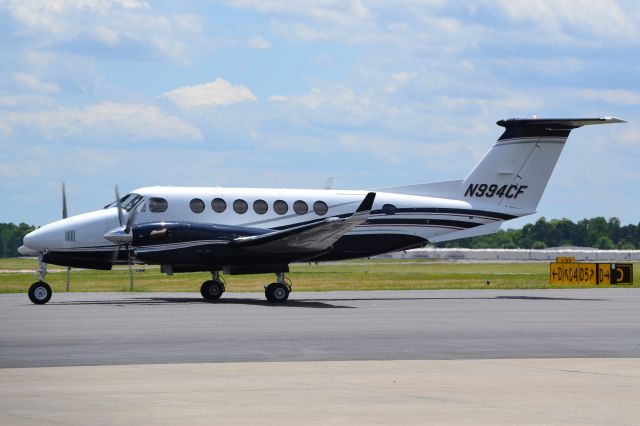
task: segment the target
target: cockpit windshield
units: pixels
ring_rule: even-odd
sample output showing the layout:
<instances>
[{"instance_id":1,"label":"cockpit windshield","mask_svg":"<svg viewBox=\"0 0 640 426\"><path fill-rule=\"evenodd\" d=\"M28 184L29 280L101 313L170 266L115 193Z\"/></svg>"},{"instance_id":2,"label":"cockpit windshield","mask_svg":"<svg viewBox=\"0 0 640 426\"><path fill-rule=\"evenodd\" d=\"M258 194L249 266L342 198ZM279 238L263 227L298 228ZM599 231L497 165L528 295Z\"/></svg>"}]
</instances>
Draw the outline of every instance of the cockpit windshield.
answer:
<instances>
[{"instance_id":1,"label":"cockpit windshield","mask_svg":"<svg viewBox=\"0 0 640 426\"><path fill-rule=\"evenodd\" d=\"M120 199L120 203L123 209L128 212L130 211L139 204L143 197L140 194L131 193L126 195ZM116 200L103 208L106 209L117 206Z\"/></svg>"}]
</instances>

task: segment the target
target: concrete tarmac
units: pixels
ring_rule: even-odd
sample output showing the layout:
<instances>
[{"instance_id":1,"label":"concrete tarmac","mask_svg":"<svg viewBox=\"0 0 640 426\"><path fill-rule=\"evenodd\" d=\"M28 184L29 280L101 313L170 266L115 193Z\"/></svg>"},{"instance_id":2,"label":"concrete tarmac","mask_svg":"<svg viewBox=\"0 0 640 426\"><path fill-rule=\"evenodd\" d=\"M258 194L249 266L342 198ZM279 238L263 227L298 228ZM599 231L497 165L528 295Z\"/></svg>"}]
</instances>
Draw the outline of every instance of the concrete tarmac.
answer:
<instances>
[{"instance_id":1,"label":"concrete tarmac","mask_svg":"<svg viewBox=\"0 0 640 426\"><path fill-rule=\"evenodd\" d=\"M613 289L504 291L500 290L295 293L286 305L271 305L259 294L225 294L219 303L207 303L194 293L57 293L47 306L32 305L24 294L0 295L0 424L22 425L151 424L553 424L640 424L640 289Z\"/></svg>"},{"instance_id":2,"label":"concrete tarmac","mask_svg":"<svg viewBox=\"0 0 640 426\"><path fill-rule=\"evenodd\" d=\"M525 424L636 425L640 423L640 360L636 359L564 359L385 361L188 364L0 369L0 425L224 425L241 424L280 425L284 424L305 425L369 425L481 424L502 425Z\"/></svg>"},{"instance_id":3,"label":"concrete tarmac","mask_svg":"<svg viewBox=\"0 0 640 426\"><path fill-rule=\"evenodd\" d=\"M289 302L280 306L267 303L261 294L225 294L219 303L209 303L192 293L56 293L49 304L42 306L32 305L24 294L0 295L0 367L28 367L125 364L287 361L316 361L440 359L640 357L640 289L612 289L504 291L500 290L461 291L394 291L370 292L293 293Z\"/></svg>"}]
</instances>

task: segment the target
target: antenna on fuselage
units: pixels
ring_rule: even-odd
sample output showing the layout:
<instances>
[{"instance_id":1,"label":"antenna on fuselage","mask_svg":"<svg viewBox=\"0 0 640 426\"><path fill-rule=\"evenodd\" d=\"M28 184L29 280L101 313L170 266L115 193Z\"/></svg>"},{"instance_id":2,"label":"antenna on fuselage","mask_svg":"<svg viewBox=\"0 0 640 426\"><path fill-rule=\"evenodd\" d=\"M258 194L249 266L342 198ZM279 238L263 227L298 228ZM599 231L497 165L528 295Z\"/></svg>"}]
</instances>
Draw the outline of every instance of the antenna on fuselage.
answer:
<instances>
[{"instance_id":1,"label":"antenna on fuselage","mask_svg":"<svg viewBox=\"0 0 640 426\"><path fill-rule=\"evenodd\" d=\"M325 190L329 190L332 189L333 184L335 180L335 177L328 177L325 183L324 188Z\"/></svg>"}]
</instances>

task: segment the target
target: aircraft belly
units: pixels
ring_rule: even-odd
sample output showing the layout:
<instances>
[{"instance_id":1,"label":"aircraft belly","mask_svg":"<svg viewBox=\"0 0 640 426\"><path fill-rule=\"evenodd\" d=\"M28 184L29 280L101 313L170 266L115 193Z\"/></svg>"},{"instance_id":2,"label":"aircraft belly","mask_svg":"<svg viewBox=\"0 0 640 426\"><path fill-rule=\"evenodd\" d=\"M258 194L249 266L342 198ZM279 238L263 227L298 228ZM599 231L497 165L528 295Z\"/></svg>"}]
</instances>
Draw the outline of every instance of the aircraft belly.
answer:
<instances>
[{"instance_id":1,"label":"aircraft belly","mask_svg":"<svg viewBox=\"0 0 640 426\"><path fill-rule=\"evenodd\" d=\"M424 246L429 241L419 236L403 234L379 233L369 233L365 234L349 234L344 236L334 244L333 250L309 260L316 261L328 261L369 257L385 253Z\"/></svg>"},{"instance_id":2,"label":"aircraft belly","mask_svg":"<svg viewBox=\"0 0 640 426\"><path fill-rule=\"evenodd\" d=\"M313 256L313 253L280 253L275 254L267 253L256 253L245 250L229 248L227 245L215 244L208 245L199 245L173 249L148 251L140 250L136 251L136 258L141 261L147 263L152 263L178 265L182 264L189 265L202 265L205 270L233 264L262 264L275 263L279 264L292 262L306 257Z\"/></svg>"}]
</instances>

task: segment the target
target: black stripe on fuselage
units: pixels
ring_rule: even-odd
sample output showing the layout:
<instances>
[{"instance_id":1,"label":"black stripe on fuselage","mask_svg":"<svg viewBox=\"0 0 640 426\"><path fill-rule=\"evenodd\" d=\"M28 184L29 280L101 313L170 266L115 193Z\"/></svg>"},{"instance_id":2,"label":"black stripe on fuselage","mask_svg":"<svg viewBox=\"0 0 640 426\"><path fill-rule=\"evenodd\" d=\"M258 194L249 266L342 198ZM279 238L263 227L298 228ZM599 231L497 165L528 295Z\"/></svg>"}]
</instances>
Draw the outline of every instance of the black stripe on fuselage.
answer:
<instances>
[{"instance_id":1,"label":"black stripe on fuselage","mask_svg":"<svg viewBox=\"0 0 640 426\"><path fill-rule=\"evenodd\" d=\"M411 219L399 217L397 219L389 218L382 219L374 218L370 219L365 222L365 225L382 225L405 226L420 226L443 227L461 229L467 229L482 225L484 224L465 221L446 220L438 219Z\"/></svg>"},{"instance_id":2,"label":"black stripe on fuselage","mask_svg":"<svg viewBox=\"0 0 640 426\"><path fill-rule=\"evenodd\" d=\"M467 209L443 208L397 208L393 214L386 214L380 209L371 211L372 216L380 215L390 218L400 214L415 213L463 216L471 218L484 218L494 220L509 220L519 217L509 214L483 210ZM326 218L320 218L318 219L270 228L274 230L284 230L303 225L320 222ZM480 223L472 223L464 221L451 221L441 220L441 222L450 222L449 226L461 228L468 228L481 225ZM408 219L400 218L394 220L393 225L404 223L408 224L414 220L422 221L426 219ZM336 216L334 217L344 218L351 217L350 213ZM433 224L437 223L438 219L428 219ZM372 220L379 220L376 218L371 218L366 222L370 224ZM453 222L460 223L453 225Z\"/></svg>"},{"instance_id":3,"label":"black stripe on fuselage","mask_svg":"<svg viewBox=\"0 0 640 426\"><path fill-rule=\"evenodd\" d=\"M382 214L388 216L392 216L399 213L421 213L447 215L457 215L471 217L480 217L495 220L509 220L519 217L509 214L483 210L467 209L445 208L397 208L394 214L389 215L383 212L383 210L372 210L370 214L375 215Z\"/></svg>"}]
</instances>

